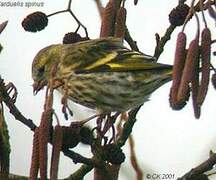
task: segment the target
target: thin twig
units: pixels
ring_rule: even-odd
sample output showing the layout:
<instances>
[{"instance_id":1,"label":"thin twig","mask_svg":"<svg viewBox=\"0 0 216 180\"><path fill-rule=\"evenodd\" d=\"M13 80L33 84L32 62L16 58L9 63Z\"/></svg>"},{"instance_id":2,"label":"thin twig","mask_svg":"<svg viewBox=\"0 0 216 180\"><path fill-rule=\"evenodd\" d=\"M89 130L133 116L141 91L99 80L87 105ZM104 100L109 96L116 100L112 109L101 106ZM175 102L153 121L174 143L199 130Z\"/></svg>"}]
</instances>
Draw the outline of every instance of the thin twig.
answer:
<instances>
[{"instance_id":1,"label":"thin twig","mask_svg":"<svg viewBox=\"0 0 216 180\"><path fill-rule=\"evenodd\" d=\"M88 165L84 164L79 168L79 169L67 178L63 180L76 180L80 179L80 180L84 178L85 175L93 169L93 166Z\"/></svg>"},{"instance_id":2,"label":"thin twig","mask_svg":"<svg viewBox=\"0 0 216 180\"><path fill-rule=\"evenodd\" d=\"M131 158L130 156L131 163L136 173L137 180L142 180L143 178L143 173L140 167L139 166L136 156L135 150L134 147L134 142L132 134L131 136L130 134L129 139L130 150Z\"/></svg>"},{"instance_id":3,"label":"thin twig","mask_svg":"<svg viewBox=\"0 0 216 180\"><path fill-rule=\"evenodd\" d=\"M199 2L195 5L194 5L193 9L195 9L189 14L188 19L188 20L191 19L195 12L200 12L200 11L208 9L209 6L214 5L215 5L215 2L214 1L210 1L208 2L202 5L204 6L201 8ZM207 0L203 0L203 4L205 1Z\"/></svg>"},{"instance_id":4,"label":"thin twig","mask_svg":"<svg viewBox=\"0 0 216 180\"><path fill-rule=\"evenodd\" d=\"M128 119L123 126L121 133L118 138L116 142L117 145L121 147L124 146L124 145L129 137L132 131L134 125L136 121L136 116L138 112L141 107L141 106L138 107L132 110L128 113Z\"/></svg>"},{"instance_id":5,"label":"thin twig","mask_svg":"<svg viewBox=\"0 0 216 180\"><path fill-rule=\"evenodd\" d=\"M160 38L160 40L157 45L155 49L154 56L157 60L158 59L162 53L164 49L165 44L168 42L169 39L170 41L171 35L175 29L176 27L177 26L170 25L167 29L163 37Z\"/></svg>"},{"instance_id":6,"label":"thin twig","mask_svg":"<svg viewBox=\"0 0 216 180\"><path fill-rule=\"evenodd\" d=\"M183 180L191 178L193 176L199 175L204 173L212 169L213 169L213 168L216 163L216 153L214 153L210 154L210 155L209 159L208 159L196 167L192 169L184 175L181 177L177 179L179 180Z\"/></svg>"},{"instance_id":7,"label":"thin twig","mask_svg":"<svg viewBox=\"0 0 216 180\"><path fill-rule=\"evenodd\" d=\"M88 37L88 33L87 29L80 21L74 14L71 9L71 6L72 0L69 0L68 4L67 9L55 12L48 15L46 16L49 17L50 17L54 15L62 13L69 12L74 19L78 25L78 27L76 31L78 31L81 26L83 29L84 29L86 37Z\"/></svg>"},{"instance_id":8,"label":"thin twig","mask_svg":"<svg viewBox=\"0 0 216 180\"><path fill-rule=\"evenodd\" d=\"M100 15L100 18L102 18L102 16L104 8L102 5L101 0L94 0L96 4L98 11Z\"/></svg>"},{"instance_id":9,"label":"thin twig","mask_svg":"<svg viewBox=\"0 0 216 180\"><path fill-rule=\"evenodd\" d=\"M19 110L15 105L12 98L11 98L7 92L3 79L0 76L0 96L2 99L2 100L6 105L9 109L11 114L15 117L15 119L21 122L31 129L32 130L34 131L35 130L37 126L35 125L31 119L28 119L22 115L22 114Z\"/></svg>"},{"instance_id":10,"label":"thin twig","mask_svg":"<svg viewBox=\"0 0 216 180\"><path fill-rule=\"evenodd\" d=\"M86 37L88 37L88 33L87 29L79 20L74 14L71 10L68 10L68 11L75 20L79 26L80 26L84 29Z\"/></svg>"},{"instance_id":11,"label":"thin twig","mask_svg":"<svg viewBox=\"0 0 216 180\"><path fill-rule=\"evenodd\" d=\"M72 0L69 0L68 4L68 8L66 9L70 10L71 6Z\"/></svg>"},{"instance_id":12,"label":"thin twig","mask_svg":"<svg viewBox=\"0 0 216 180\"><path fill-rule=\"evenodd\" d=\"M62 11L57 11L46 16L49 17L50 17L54 15L64 13L69 11L67 10L60 10Z\"/></svg>"},{"instance_id":13,"label":"thin twig","mask_svg":"<svg viewBox=\"0 0 216 180\"><path fill-rule=\"evenodd\" d=\"M67 149L63 150L62 151L66 156L71 158L75 164L80 163L81 163L92 166L93 167L101 168L101 164L94 160L92 159L94 158L87 158L71 150Z\"/></svg>"},{"instance_id":14,"label":"thin twig","mask_svg":"<svg viewBox=\"0 0 216 180\"><path fill-rule=\"evenodd\" d=\"M87 158L71 150L67 149L68 150L63 150L64 155L66 155L72 159L75 164L78 163L82 163L85 165L82 165L80 169L79 169L68 178L66 179L70 180L74 180L81 179L90 171L94 168L95 168L101 171L100 172L104 173L108 176L110 180L112 180L112 177L110 173L106 163L102 161L96 161L96 159L94 155L92 158Z\"/></svg>"},{"instance_id":15,"label":"thin twig","mask_svg":"<svg viewBox=\"0 0 216 180\"><path fill-rule=\"evenodd\" d=\"M200 1L199 5L200 3L200 8L202 16L203 21L205 25L205 28L207 28L207 23L204 12L203 7L204 0L200 0L199 3Z\"/></svg>"},{"instance_id":16,"label":"thin twig","mask_svg":"<svg viewBox=\"0 0 216 180\"><path fill-rule=\"evenodd\" d=\"M125 27L125 38L126 42L130 45L131 49L136 50L134 51L139 51L139 49L136 43L136 41L134 41L130 34L129 30L128 29L126 25Z\"/></svg>"}]
</instances>

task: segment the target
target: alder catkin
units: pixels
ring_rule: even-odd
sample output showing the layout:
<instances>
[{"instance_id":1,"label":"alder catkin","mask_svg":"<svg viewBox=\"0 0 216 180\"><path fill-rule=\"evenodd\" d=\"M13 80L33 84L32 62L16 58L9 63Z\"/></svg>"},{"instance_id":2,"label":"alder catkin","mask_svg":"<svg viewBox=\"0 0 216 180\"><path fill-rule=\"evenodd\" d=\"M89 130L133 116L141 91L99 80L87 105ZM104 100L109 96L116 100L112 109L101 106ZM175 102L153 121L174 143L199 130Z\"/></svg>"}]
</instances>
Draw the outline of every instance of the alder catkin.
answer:
<instances>
[{"instance_id":1,"label":"alder catkin","mask_svg":"<svg viewBox=\"0 0 216 180\"><path fill-rule=\"evenodd\" d=\"M195 67L193 77L191 82L192 96L192 100L194 112L194 115L196 119L199 119L201 112L201 106L198 104L197 99L198 95L199 83L199 57L197 57L197 60L194 67Z\"/></svg>"},{"instance_id":2,"label":"alder catkin","mask_svg":"<svg viewBox=\"0 0 216 180\"><path fill-rule=\"evenodd\" d=\"M41 180L46 180L47 178L47 169L48 151L48 144L50 133L50 119L52 112L52 110L47 111L43 112L42 117L39 128L39 160L40 176Z\"/></svg>"},{"instance_id":3,"label":"alder catkin","mask_svg":"<svg viewBox=\"0 0 216 180\"><path fill-rule=\"evenodd\" d=\"M112 36L113 34L114 27L115 23L115 11L116 7L115 6L115 2L114 0L110 0L106 6L103 12L102 19L101 29L100 33L100 37L105 37Z\"/></svg>"},{"instance_id":4,"label":"alder catkin","mask_svg":"<svg viewBox=\"0 0 216 180\"><path fill-rule=\"evenodd\" d=\"M29 179L32 180L36 180L38 175L39 167L39 145L38 134L39 130L37 127L34 132L33 142L32 155L31 161L30 174Z\"/></svg>"},{"instance_id":5,"label":"alder catkin","mask_svg":"<svg viewBox=\"0 0 216 180\"><path fill-rule=\"evenodd\" d=\"M50 179L52 180L56 180L58 176L58 170L60 154L62 147L62 142L63 134L62 127L58 125L57 125L54 130L53 137L53 146L51 162L50 175Z\"/></svg>"},{"instance_id":6,"label":"alder catkin","mask_svg":"<svg viewBox=\"0 0 216 180\"><path fill-rule=\"evenodd\" d=\"M192 97L192 101L193 105L194 113L195 118L199 119L201 112L201 107L198 103L197 101L199 85L199 72L200 54L199 45L199 41L198 36L194 41L194 49L192 47L191 51L194 50L194 54L195 55L191 56L191 61L193 61L193 62L190 69L191 79L191 85ZM191 49L187 50L189 51ZM198 49L195 49L196 48Z\"/></svg>"},{"instance_id":7,"label":"alder catkin","mask_svg":"<svg viewBox=\"0 0 216 180\"><path fill-rule=\"evenodd\" d=\"M199 41L198 37L191 41L191 42L189 46L186 58L185 65L183 71L181 80L178 91L177 100L182 102L186 102L185 101L188 95L188 87L190 82L191 82L194 75L196 62L198 58L199 54Z\"/></svg>"},{"instance_id":8,"label":"alder catkin","mask_svg":"<svg viewBox=\"0 0 216 180\"><path fill-rule=\"evenodd\" d=\"M122 38L124 38L125 32L126 16L127 12L125 8L124 7L120 7L117 14L116 18L115 31L115 37Z\"/></svg>"},{"instance_id":9,"label":"alder catkin","mask_svg":"<svg viewBox=\"0 0 216 180\"><path fill-rule=\"evenodd\" d=\"M210 70L210 65L211 47L211 33L209 29L207 28L206 28L202 31L201 38L201 60L202 64L201 73L201 81L200 86L198 92L197 98L197 102L200 106L204 102L208 89L209 82Z\"/></svg>"},{"instance_id":10,"label":"alder catkin","mask_svg":"<svg viewBox=\"0 0 216 180\"><path fill-rule=\"evenodd\" d=\"M172 77L173 77L172 85L170 91L170 104L173 109L178 110L184 107L185 103L186 102L181 102L177 101L177 96L179 87L181 80L182 73L184 68L186 55L186 35L184 32L180 32L178 35L177 40L175 53L175 57L173 69L173 73Z\"/></svg>"}]
</instances>

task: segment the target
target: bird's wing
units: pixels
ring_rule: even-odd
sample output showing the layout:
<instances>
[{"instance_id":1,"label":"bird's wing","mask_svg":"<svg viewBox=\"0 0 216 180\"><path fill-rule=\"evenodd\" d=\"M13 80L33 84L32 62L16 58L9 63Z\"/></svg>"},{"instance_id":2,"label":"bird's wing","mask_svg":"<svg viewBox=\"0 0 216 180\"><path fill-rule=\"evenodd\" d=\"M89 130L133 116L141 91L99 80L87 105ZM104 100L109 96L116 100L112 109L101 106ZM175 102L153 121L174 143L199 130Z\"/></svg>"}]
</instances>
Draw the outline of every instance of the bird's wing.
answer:
<instances>
[{"instance_id":1,"label":"bird's wing","mask_svg":"<svg viewBox=\"0 0 216 180\"><path fill-rule=\"evenodd\" d=\"M108 38L104 39L99 39L87 41L85 42L77 43L73 46L74 45L65 46L70 49L70 54L67 55L62 62L61 65L62 66L69 71L73 70L77 73L84 73L105 72L131 71L143 70L156 69L158 68L161 69L167 69L173 67L171 66L158 63L154 62L155 58L151 56L145 55L141 53L136 51L132 51L124 47L120 39L112 38Z\"/></svg>"}]
</instances>

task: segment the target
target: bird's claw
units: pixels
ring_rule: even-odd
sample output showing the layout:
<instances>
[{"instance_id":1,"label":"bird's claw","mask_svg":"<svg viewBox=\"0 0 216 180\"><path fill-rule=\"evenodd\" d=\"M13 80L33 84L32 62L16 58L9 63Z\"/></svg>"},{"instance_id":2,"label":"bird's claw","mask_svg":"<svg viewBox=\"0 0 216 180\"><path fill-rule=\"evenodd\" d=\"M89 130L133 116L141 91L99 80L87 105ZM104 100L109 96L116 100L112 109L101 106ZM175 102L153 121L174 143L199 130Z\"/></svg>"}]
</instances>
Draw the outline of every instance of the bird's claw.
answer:
<instances>
[{"instance_id":1,"label":"bird's claw","mask_svg":"<svg viewBox=\"0 0 216 180\"><path fill-rule=\"evenodd\" d=\"M11 98L14 104L16 101L18 93L17 89L13 83L9 82L5 87L8 94L11 95L12 94Z\"/></svg>"},{"instance_id":2,"label":"bird's claw","mask_svg":"<svg viewBox=\"0 0 216 180\"><path fill-rule=\"evenodd\" d=\"M62 113L63 113L66 120L68 120L68 112L70 116L73 116L73 112L69 107L67 101L67 95L65 94L62 98L61 102L63 106L62 107Z\"/></svg>"},{"instance_id":3,"label":"bird's claw","mask_svg":"<svg viewBox=\"0 0 216 180\"><path fill-rule=\"evenodd\" d=\"M62 113L63 113L66 120L68 120L68 112L70 116L73 116L73 111L69 108L67 103L65 105L64 103L62 109Z\"/></svg>"},{"instance_id":4,"label":"bird's claw","mask_svg":"<svg viewBox=\"0 0 216 180\"><path fill-rule=\"evenodd\" d=\"M73 112L72 111L69 107L68 104L68 100L67 102L68 98L68 88L67 83L66 83L62 81L59 81L62 83L61 86L63 85L64 87L63 86L64 92L64 94L61 101L62 105L63 105L62 110L62 111L64 115L66 120L68 120L68 113L69 111L69 115L72 116L73 116Z\"/></svg>"}]
</instances>

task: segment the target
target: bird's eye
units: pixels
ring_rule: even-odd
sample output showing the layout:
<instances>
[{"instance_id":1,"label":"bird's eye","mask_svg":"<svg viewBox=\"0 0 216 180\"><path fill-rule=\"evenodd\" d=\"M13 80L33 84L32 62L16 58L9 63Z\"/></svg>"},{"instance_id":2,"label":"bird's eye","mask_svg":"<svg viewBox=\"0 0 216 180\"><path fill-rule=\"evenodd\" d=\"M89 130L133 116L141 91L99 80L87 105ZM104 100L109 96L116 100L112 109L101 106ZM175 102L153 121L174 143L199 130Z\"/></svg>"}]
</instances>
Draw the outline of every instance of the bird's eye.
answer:
<instances>
[{"instance_id":1,"label":"bird's eye","mask_svg":"<svg viewBox=\"0 0 216 180\"><path fill-rule=\"evenodd\" d=\"M45 71L45 66L43 66L38 69L38 73L39 75L43 75Z\"/></svg>"}]
</instances>

